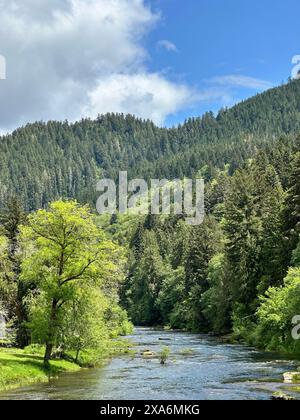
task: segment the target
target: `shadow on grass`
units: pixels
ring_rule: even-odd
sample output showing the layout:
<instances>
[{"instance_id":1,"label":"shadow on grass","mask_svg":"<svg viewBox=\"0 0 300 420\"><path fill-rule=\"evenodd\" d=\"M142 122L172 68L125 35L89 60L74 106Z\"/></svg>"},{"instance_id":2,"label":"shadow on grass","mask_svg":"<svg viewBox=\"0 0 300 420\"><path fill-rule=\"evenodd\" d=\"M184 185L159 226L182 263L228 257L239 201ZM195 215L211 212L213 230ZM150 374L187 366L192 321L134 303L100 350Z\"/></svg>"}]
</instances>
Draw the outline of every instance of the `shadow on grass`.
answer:
<instances>
[{"instance_id":1,"label":"shadow on grass","mask_svg":"<svg viewBox=\"0 0 300 420\"><path fill-rule=\"evenodd\" d=\"M16 360L15 356L12 358L5 358L4 360L0 360L0 369L2 365L3 366L10 367L16 366L20 366L18 367L24 366L29 367L29 366L43 370L43 365L42 361L27 360L23 358L22 360Z\"/></svg>"},{"instance_id":2,"label":"shadow on grass","mask_svg":"<svg viewBox=\"0 0 300 420\"><path fill-rule=\"evenodd\" d=\"M62 367L51 364L51 362L49 366L45 366L43 363L43 358L36 356L28 356L30 357L19 355L12 355L11 359L8 357L0 361L0 373L1 371L1 366L4 367L14 368L17 372L24 369L29 371L32 369L38 370L43 373L50 378L55 377L61 373L65 372L67 370ZM21 360L16 360L18 358Z\"/></svg>"},{"instance_id":3,"label":"shadow on grass","mask_svg":"<svg viewBox=\"0 0 300 420\"><path fill-rule=\"evenodd\" d=\"M21 354L15 353L17 354L11 353L11 357L12 356L15 358L19 358L25 360L25 359L38 360L42 362L43 362L43 360L42 356L36 355L25 354ZM1 358L0 361L1 363Z\"/></svg>"}]
</instances>

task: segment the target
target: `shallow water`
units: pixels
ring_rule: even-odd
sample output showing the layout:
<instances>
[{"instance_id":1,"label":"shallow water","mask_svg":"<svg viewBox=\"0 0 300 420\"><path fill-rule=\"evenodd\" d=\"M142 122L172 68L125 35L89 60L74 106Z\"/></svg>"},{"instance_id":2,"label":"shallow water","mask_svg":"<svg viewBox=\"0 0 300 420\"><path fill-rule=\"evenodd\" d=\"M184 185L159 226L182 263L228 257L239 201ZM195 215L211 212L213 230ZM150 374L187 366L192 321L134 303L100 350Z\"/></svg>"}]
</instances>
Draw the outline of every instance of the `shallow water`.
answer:
<instances>
[{"instance_id":1,"label":"shallow water","mask_svg":"<svg viewBox=\"0 0 300 420\"><path fill-rule=\"evenodd\" d=\"M134 357L126 356L114 359L105 368L84 370L79 373L63 375L58 380L52 380L47 384L40 384L2 394L0 394L0 399L51 400L101 400L105 399L116 400L169 400L241 400L270 399L272 393L283 385L277 382L282 380L282 374L288 371L295 370L300 362L285 360L274 354L263 353L242 345L230 345L221 343L218 339L206 336L177 332L163 332L150 329L137 328L134 334L130 339L138 345L134 348L138 354ZM143 359L139 354L146 350L159 352L164 345L170 347L171 351L170 359L165 366L161 366L158 359Z\"/></svg>"}]
</instances>

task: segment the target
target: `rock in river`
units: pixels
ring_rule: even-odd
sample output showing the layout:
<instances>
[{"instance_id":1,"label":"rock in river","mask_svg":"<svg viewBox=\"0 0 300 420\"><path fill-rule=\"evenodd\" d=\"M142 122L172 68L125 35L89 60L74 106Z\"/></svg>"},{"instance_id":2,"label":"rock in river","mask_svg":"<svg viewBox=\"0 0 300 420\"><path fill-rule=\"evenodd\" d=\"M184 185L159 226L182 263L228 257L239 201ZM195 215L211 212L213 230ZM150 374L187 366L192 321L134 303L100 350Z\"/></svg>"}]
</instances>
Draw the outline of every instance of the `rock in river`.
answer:
<instances>
[{"instance_id":1,"label":"rock in river","mask_svg":"<svg viewBox=\"0 0 300 420\"><path fill-rule=\"evenodd\" d=\"M300 383L300 372L288 372L283 375L284 379L284 383L289 384L295 384Z\"/></svg>"}]
</instances>

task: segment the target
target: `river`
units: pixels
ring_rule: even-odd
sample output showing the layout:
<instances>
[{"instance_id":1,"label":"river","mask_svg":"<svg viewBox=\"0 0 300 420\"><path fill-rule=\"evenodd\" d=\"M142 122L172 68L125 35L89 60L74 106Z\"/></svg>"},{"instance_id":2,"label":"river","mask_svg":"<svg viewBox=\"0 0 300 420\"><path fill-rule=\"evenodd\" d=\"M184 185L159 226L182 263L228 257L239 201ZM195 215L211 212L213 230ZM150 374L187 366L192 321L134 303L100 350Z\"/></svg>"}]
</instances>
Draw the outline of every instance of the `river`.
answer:
<instances>
[{"instance_id":1,"label":"river","mask_svg":"<svg viewBox=\"0 0 300 420\"><path fill-rule=\"evenodd\" d=\"M270 399L273 392L282 388L282 373L296 370L299 364L295 361L286 360L275 354L260 352L246 346L225 344L213 337L177 332L164 332L143 328L137 328L130 340L136 343L135 349L137 353L136 357L124 356L114 359L104 367L96 369L83 370L79 373L62 375L59 379L53 380L46 384L40 384L0 394L0 399L47 400L142 400L181 400L263 400ZM165 366L161 366L158 359L143 359L140 354L144 351L148 350L158 353L163 346L168 346L171 351L170 359Z\"/></svg>"}]
</instances>

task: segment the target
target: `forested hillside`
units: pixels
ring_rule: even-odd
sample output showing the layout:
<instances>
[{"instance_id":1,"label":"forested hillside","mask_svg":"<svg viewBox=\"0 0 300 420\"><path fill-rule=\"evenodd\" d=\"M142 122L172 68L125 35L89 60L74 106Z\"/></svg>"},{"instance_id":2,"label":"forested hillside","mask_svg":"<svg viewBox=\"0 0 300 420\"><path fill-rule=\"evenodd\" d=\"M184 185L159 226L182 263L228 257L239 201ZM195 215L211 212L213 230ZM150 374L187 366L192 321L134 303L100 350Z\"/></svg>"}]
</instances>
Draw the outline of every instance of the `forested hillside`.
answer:
<instances>
[{"instance_id":1,"label":"forested hillside","mask_svg":"<svg viewBox=\"0 0 300 420\"><path fill-rule=\"evenodd\" d=\"M233 333L236 338L245 340L262 348L300 354L299 340L292 338L293 318L299 314L300 298L299 291L300 279L300 136L294 142L278 141L269 157L264 151L259 151L231 176L226 166L206 186L206 216L203 224L195 227L188 226L181 217L171 216L166 218L150 215L140 220L132 234L129 256L129 271L122 293L122 302L132 320L138 325L168 325L173 328L201 332L213 332L217 334ZM118 221L114 220L111 229L117 239L125 224L122 218Z\"/></svg>"},{"instance_id":2,"label":"forested hillside","mask_svg":"<svg viewBox=\"0 0 300 420\"><path fill-rule=\"evenodd\" d=\"M10 135L0 138L0 202L4 202L8 195L17 194L23 201L27 210L35 210L58 198L76 198L83 202L93 202L95 198L95 182L102 176L116 178L120 170L128 170L130 177L166 177L170 179L176 177L189 176L201 170L203 176L208 180L215 176L215 168L222 169L225 164L229 164L231 174L259 149L264 149L268 153L273 150L273 144L282 136L297 133L300 129L300 81L296 80L250 99L228 110L222 110L216 117L210 112L202 117L188 120L181 126L170 129L158 128L152 122L139 120L131 116L113 115L100 116L96 121L83 120L74 124L54 122L31 124L17 130Z\"/></svg>"},{"instance_id":3,"label":"forested hillside","mask_svg":"<svg viewBox=\"0 0 300 420\"><path fill-rule=\"evenodd\" d=\"M293 340L291 334L293 317L299 314L300 258L300 81L293 81L219 113L217 117L210 113L172 129L157 128L152 122L138 120L131 116L105 115L94 121L86 120L73 124L53 122L29 125L0 140L1 161L0 172L1 187L0 238L0 292L3 309L15 332L14 342L18 345L45 344L45 364L59 347L69 351L89 349L92 337L96 348L104 335L107 339L130 330L127 315L119 305L119 297L131 320L136 324L149 326L162 325L194 331L222 333L234 332L235 336L262 347L300 354L299 341ZM131 176L181 177L200 173L206 180L206 216L203 224L195 227L187 225L183 216L128 216L98 217L84 205L95 200L95 182L101 176L117 178L119 170L128 170ZM17 198L5 199L12 194L21 198L27 211L43 207L48 209L25 215ZM95 306L99 310L96 325L93 316ZM74 197L82 203L67 201ZM64 200L53 203L58 197Z\"/></svg>"}]
</instances>

